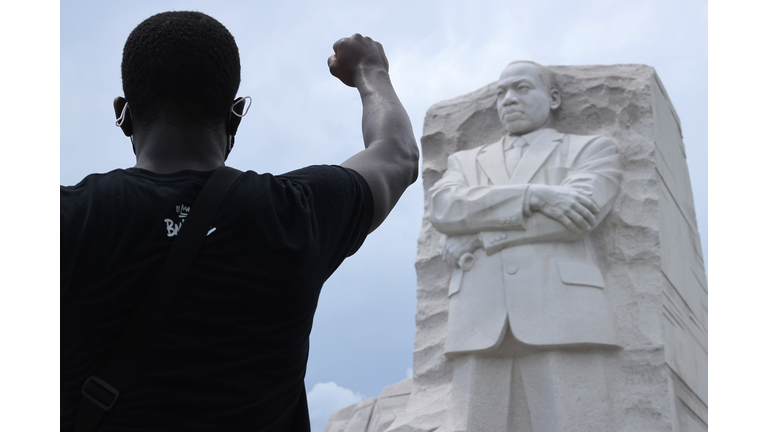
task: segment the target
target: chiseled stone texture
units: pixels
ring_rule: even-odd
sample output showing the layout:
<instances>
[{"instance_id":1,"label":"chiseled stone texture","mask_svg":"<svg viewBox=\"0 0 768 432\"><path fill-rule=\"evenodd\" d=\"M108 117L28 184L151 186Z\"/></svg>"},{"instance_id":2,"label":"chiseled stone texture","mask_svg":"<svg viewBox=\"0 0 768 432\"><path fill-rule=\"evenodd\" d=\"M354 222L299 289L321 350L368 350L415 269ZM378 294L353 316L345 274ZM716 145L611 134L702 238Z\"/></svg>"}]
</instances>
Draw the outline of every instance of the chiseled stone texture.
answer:
<instances>
[{"instance_id":1,"label":"chiseled stone texture","mask_svg":"<svg viewBox=\"0 0 768 432\"><path fill-rule=\"evenodd\" d=\"M564 133L611 136L618 146L623 174L621 189L612 211L593 234L620 344L615 366L605 378L611 395L618 432L680 431L707 431L707 284L679 120L654 68L642 65L616 65L612 66L552 66L564 102L555 115L555 129ZM450 407L453 365L444 355L448 309L448 287L452 269L440 259L438 243L442 235L430 225L427 213L423 217L416 264L418 278L416 328L414 352L414 375L407 404L385 431L390 432L452 432ZM448 154L498 140L505 133L496 113L494 82L476 91L432 106L426 114L422 143L424 192L443 176ZM374 432L369 427L353 429L351 419L343 430L327 427L325 431Z\"/></svg>"},{"instance_id":2,"label":"chiseled stone texture","mask_svg":"<svg viewBox=\"0 0 768 432\"><path fill-rule=\"evenodd\" d=\"M347 407L332 414L323 432L384 432L399 415L403 414L412 389L412 378L402 381L384 388L378 398L370 398Z\"/></svg>"},{"instance_id":3,"label":"chiseled stone texture","mask_svg":"<svg viewBox=\"0 0 768 432\"><path fill-rule=\"evenodd\" d=\"M324 430L324 432L344 432L346 427L347 426L358 403L356 403L335 412L331 414Z\"/></svg>"}]
</instances>

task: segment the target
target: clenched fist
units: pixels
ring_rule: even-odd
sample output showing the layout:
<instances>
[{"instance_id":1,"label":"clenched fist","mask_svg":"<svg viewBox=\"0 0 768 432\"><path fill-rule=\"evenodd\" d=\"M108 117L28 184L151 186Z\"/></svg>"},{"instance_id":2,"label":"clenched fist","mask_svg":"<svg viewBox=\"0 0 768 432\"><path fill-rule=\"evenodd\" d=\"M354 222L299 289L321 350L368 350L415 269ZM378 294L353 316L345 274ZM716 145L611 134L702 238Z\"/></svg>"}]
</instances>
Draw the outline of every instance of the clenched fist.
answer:
<instances>
[{"instance_id":1,"label":"clenched fist","mask_svg":"<svg viewBox=\"0 0 768 432\"><path fill-rule=\"evenodd\" d=\"M478 249L482 248L483 246L477 234L468 234L470 235L448 236L440 241L442 249L441 253L444 261L455 267L459 267L459 262L462 256L467 253L471 253Z\"/></svg>"},{"instance_id":2,"label":"clenched fist","mask_svg":"<svg viewBox=\"0 0 768 432\"><path fill-rule=\"evenodd\" d=\"M368 37L364 37L359 34L355 34L350 37L340 39L333 44L334 54L328 58L328 64L331 74L347 85L353 87L359 87L359 80L364 79L366 74L380 70L388 72L388 61L381 44Z\"/></svg>"}]
</instances>

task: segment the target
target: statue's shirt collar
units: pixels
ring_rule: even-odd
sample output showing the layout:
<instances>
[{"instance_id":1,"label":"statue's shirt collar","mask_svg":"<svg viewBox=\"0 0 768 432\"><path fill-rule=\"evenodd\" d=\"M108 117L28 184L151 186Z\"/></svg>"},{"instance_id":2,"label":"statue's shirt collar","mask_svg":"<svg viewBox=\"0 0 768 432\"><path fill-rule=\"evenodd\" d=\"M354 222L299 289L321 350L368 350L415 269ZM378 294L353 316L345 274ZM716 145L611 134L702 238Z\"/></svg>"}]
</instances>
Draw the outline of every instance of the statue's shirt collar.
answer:
<instances>
[{"instance_id":1,"label":"statue's shirt collar","mask_svg":"<svg viewBox=\"0 0 768 432\"><path fill-rule=\"evenodd\" d=\"M523 135L521 136L529 144L533 144L542 134L546 133L557 132L550 128L541 128ZM505 151L509 149L515 141L521 135L509 134L503 137L503 147Z\"/></svg>"}]
</instances>

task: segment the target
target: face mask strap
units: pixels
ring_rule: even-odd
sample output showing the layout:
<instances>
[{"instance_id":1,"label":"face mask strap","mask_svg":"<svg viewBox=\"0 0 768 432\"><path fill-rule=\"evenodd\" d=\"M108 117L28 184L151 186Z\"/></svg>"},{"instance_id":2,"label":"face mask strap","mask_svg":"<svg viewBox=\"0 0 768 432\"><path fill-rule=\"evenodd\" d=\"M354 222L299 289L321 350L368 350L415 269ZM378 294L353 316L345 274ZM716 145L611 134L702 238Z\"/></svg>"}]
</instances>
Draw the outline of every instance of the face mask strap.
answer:
<instances>
[{"instance_id":1,"label":"face mask strap","mask_svg":"<svg viewBox=\"0 0 768 432\"><path fill-rule=\"evenodd\" d=\"M128 108L128 103L126 102L122 110L120 117L117 119L116 124L117 127L122 127L123 124L126 118L126 116Z\"/></svg>"},{"instance_id":2,"label":"face mask strap","mask_svg":"<svg viewBox=\"0 0 768 432\"><path fill-rule=\"evenodd\" d=\"M231 113L241 118L245 116L248 112L252 103L252 98L249 96L244 96L246 97L241 97L235 100L235 101L232 105L231 109ZM241 103L245 102L246 101L247 101L247 105L245 106L242 114L237 113L234 108Z\"/></svg>"}]
</instances>

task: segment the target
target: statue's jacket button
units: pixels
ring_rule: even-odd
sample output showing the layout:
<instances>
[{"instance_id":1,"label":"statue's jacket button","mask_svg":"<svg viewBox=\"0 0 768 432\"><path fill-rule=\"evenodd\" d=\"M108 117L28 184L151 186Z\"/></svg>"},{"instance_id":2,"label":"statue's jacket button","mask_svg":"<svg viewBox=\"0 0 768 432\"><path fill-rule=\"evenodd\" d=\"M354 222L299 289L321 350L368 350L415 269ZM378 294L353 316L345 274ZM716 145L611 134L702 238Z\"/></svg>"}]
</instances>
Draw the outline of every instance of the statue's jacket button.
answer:
<instances>
[{"instance_id":1,"label":"statue's jacket button","mask_svg":"<svg viewBox=\"0 0 768 432\"><path fill-rule=\"evenodd\" d=\"M506 272L511 275L516 273L518 269L519 268L515 265L508 265L506 268Z\"/></svg>"}]
</instances>

